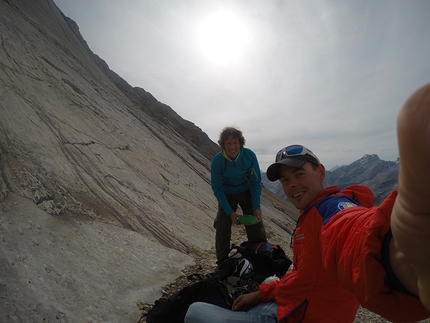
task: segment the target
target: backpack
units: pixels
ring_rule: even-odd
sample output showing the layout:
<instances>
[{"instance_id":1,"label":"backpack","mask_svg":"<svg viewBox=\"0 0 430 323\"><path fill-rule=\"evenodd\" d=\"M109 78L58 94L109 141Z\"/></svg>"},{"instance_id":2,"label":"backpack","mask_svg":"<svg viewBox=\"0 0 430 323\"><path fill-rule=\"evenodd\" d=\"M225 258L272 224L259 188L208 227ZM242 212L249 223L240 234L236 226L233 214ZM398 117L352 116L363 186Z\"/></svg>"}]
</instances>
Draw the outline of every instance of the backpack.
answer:
<instances>
[{"instance_id":1,"label":"backpack","mask_svg":"<svg viewBox=\"0 0 430 323\"><path fill-rule=\"evenodd\" d=\"M182 323L190 305L195 302L204 302L220 306L226 308L231 309L233 301L224 283L223 283L214 277L207 277L202 280L185 287L168 298L161 298L155 301L153 308L147 313L146 322L149 323Z\"/></svg>"},{"instance_id":2,"label":"backpack","mask_svg":"<svg viewBox=\"0 0 430 323\"><path fill-rule=\"evenodd\" d=\"M246 241L237 246L233 246L230 251L231 254L234 250L234 254L219 264L217 274L219 279L225 279L226 277L233 276L240 277L246 279L250 279L250 278L259 283L263 282L267 277L275 275L281 277L287 272L292 262L286 255L283 249L278 245L267 242L252 243ZM241 260L247 259L251 265L252 270L243 270L243 265L247 264Z\"/></svg>"}]
</instances>

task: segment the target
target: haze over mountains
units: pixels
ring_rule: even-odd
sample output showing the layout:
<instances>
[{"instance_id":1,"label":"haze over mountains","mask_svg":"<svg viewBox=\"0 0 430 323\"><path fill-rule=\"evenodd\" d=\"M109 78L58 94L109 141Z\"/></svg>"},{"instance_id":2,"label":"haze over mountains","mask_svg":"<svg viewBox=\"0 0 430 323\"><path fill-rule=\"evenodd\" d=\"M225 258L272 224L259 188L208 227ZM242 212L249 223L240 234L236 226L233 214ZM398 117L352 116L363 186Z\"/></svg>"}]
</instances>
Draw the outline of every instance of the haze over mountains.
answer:
<instances>
[{"instance_id":1,"label":"haze over mountains","mask_svg":"<svg viewBox=\"0 0 430 323\"><path fill-rule=\"evenodd\" d=\"M152 302L160 296L162 286L174 280L185 266L193 263L193 249L208 250L214 245L214 230L212 226L217 204L210 187L210 161L219 148L205 133L191 122L183 119L169 106L160 102L142 88L132 87L90 50L74 21L64 16L52 0L2 0L0 4L0 204L0 322L137 322L141 315L135 302ZM275 243L289 243L297 212L291 205L268 190L263 190L262 207L269 236ZM341 166L343 183L358 179L353 168ZM383 169L374 158L369 158L374 166L367 180Z\"/></svg>"}]
</instances>

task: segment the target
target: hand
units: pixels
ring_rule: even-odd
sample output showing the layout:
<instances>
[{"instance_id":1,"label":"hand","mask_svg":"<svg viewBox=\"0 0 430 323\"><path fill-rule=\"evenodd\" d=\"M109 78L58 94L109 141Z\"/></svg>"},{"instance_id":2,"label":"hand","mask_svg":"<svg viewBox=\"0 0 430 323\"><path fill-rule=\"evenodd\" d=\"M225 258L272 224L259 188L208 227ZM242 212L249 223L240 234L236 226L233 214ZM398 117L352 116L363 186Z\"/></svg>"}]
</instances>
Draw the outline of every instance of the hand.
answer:
<instances>
[{"instance_id":1,"label":"hand","mask_svg":"<svg viewBox=\"0 0 430 323\"><path fill-rule=\"evenodd\" d=\"M233 214L230 214L231 221L237 225L239 225L238 218L239 215L235 212L231 213Z\"/></svg>"},{"instance_id":2,"label":"hand","mask_svg":"<svg viewBox=\"0 0 430 323\"><path fill-rule=\"evenodd\" d=\"M255 210L253 213L253 215L257 217L258 218L258 222L260 222L262 219L262 215L261 210Z\"/></svg>"},{"instance_id":3,"label":"hand","mask_svg":"<svg viewBox=\"0 0 430 323\"><path fill-rule=\"evenodd\" d=\"M245 311L251 307L257 304L261 301L261 295L259 291L256 291L251 293L242 295L237 298L233 303L232 310L235 311Z\"/></svg>"},{"instance_id":4,"label":"hand","mask_svg":"<svg viewBox=\"0 0 430 323\"><path fill-rule=\"evenodd\" d=\"M400 159L400 163L398 191L399 192L392 211L391 224L394 239L410 264L414 268L417 279L417 285L421 301L430 312L430 192L428 188L430 177L430 152L429 148L430 138L430 83L413 94L400 111L398 118L398 136Z\"/></svg>"}]
</instances>

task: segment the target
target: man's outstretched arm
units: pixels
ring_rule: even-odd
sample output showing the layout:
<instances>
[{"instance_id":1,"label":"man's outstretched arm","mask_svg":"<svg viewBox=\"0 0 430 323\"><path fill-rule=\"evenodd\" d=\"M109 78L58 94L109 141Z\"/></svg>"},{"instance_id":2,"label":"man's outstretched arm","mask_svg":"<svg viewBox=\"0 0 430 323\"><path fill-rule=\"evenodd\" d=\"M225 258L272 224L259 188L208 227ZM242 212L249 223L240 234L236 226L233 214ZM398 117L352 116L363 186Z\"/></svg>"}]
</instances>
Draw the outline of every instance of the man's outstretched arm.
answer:
<instances>
[{"instance_id":1,"label":"man's outstretched arm","mask_svg":"<svg viewBox=\"0 0 430 323\"><path fill-rule=\"evenodd\" d=\"M398 139L400 158L399 185L399 193L394 206L391 221L392 231L396 245L415 271L419 296L424 305L430 311L430 83L413 94L404 105L399 114L397 123ZM400 281L408 281L407 277L402 277L402 272L395 272ZM396 264L392 264L395 271Z\"/></svg>"}]
</instances>

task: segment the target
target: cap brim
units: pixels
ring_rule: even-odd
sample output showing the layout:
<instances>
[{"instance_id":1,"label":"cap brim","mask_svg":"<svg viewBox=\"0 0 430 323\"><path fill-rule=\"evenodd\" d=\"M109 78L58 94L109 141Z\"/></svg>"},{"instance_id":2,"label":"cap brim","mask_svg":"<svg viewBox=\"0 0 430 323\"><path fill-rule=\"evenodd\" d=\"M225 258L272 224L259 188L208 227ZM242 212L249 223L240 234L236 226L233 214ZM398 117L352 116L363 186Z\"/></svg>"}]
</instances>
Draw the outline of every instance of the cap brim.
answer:
<instances>
[{"instance_id":1,"label":"cap brim","mask_svg":"<svg viewBox=\"0 0 430 323\"><path fill-rule=\"evenodd\" d=\"M297 159L289 158L285 158L269 166L266 173L267 176L270 181L275 181L279 179L279 167L282 165L291 166L289 167L300 168L308 161L300 159L296 158Z\"/></svg>"},{"instance_id":2,"label":"cap brim","mask_svg":"<svg viewBox=\"0 0 430 323\"><path fill-rule=\"evenodd\" d=\"M270 181L275 181L279 179L279 168L282 164L283 165L289 166L295 168L301 168L305 163L310 162L316 165L319 165L318 161L316 161L314 157L302 156L291 157L285 158L269 166L266 173L267 176Z\"/></svg>"}]
</instances>

